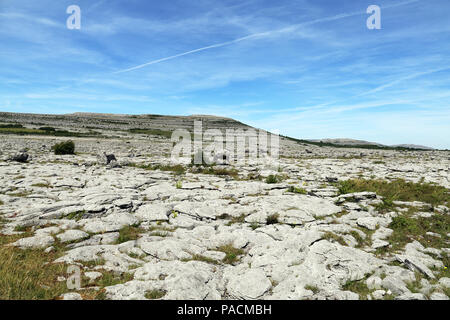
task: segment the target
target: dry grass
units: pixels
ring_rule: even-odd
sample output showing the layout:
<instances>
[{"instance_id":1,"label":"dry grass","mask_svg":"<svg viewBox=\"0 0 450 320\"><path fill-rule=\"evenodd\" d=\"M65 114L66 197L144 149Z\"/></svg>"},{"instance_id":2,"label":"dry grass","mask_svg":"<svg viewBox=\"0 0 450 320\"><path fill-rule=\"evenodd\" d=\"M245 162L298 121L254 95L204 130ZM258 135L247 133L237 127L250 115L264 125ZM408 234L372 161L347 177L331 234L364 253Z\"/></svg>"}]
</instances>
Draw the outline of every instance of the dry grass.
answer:
<instances>
[{"instance_id":1,"label":"dry grass","mask_svg":"<svg viewBox=\"0 0 450 320\"><path fill-rule=\"evenodd\" d=\"M52 184L51 186L48 182L46 183L39 183L30 185L33 187L44 188L53 188Z\"/></svg>"},{"instance_id":2,"label":"dry grass","mask_svg":"<svg viewBox=\"0 0 450 320\"><path fill-rule=\"evenodd\" d=\"M19 300L54 299L68 291L65 282L57 282L57 277L66 275L67 266L63 264L57 264L49 263L60 257L60 251L56 251L51 253L46 253L42 250L24 250L3 245L15 241L24 236L23 234L11 236L0 235L0 300Z\"/></svg>"},{"instance_id":3,"label":"dry grass","mask_svg":"<svg viewBox=\"0 0 450 320\"><path fill-rule=\"evenodd\" d=\"M271 214L273 215L269 215L266 219L266 223L267 225L276 224L280 221L278 221L279 215L280 214Z\"/></svg>"},{"instance_id":4,"label":"dry grass","mask_svg":"<svg viewBox=\"0 0 450 320\"><path fill-rule=\"evenodd\" d=\"M213 264L218 264L220 263L216 260L207 257L202 255L195 254L190 258L182 259L181 261L185 262L194 261L199 261L208 263Z\"/></svg>"},{"instance_id":5,"label":"dry grass","mask_svg":"<svg viewBox=\"0 0 450 320\"><path fill-rule=\"evenodd\" d=\"M322 239L330 241L334 241L339 243L340 244L344 246L347 246L347 244L344 239L344 238L331 232L325 232L325 233L322 237Z\"/></svg>"}]
</instances>

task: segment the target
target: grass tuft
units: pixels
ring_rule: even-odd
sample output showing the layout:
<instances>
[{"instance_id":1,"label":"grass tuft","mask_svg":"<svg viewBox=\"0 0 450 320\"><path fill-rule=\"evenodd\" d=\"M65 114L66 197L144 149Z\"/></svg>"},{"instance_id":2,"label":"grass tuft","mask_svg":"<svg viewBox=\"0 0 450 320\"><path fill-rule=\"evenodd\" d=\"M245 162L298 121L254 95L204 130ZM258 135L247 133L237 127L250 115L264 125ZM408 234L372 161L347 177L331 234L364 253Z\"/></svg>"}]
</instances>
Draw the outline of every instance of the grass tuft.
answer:
<instances>
[{"instance_id":1,"label":"grass tuft","mask_svg":"<svg viewBox=\"0 0 450 320\"><path fill-rule=\"evenodd\" d=\"M266 177L265 182L268 184L274 184L279 182L279 180L278 176L274 175L270 175Z\"/></svg>"},{"instance_id":2,"label":"grass tuft","mask_svg":"<svg viewBox=\"0 0 450 320\"><path fill-rule=\"evenodd\" d=\"M307 190L303 188L293 187L295 186L291 186L288 188L288 192L296 193L301 194L307 194Z\"/></svg>"},{"instance_id":3,"label":"grass tuft","mask_svg":"<svg viewBox=\"0 0 450 320\"><path fill-rule=\"evenodd\" d=\"M187 258L180 260L184 262L193 261L199 261L208 263L216 265L220 263L218 261L211 258L209 258L205 256L197 254L193 254L191 258Z\"/></svg>"},{"instance_id":4,"label":"grass tuft","mask_svg":"<svg viewBox=\"0 0 450 320\"><path fill-rule=\"evenodd\" d=\"M365 282L366 278L365 279L354 281L348 281L342 286L342 290L347 291L351 291L358 294L360 298L366 300L371 291L367 286Z\"/></svg>"},{"instance_id":5,"label":"grass tuft","mask_svg":"<svg viewBox=\"0 0 450 320\"><path fill-rule=\"evenodd\" d=\"M226 255L223 260L224 263L228 264L232 264L238 261L240 261L239 260L238 256L243 254L245 252L241 249L235 248L232 244L228 244L228 245L221 246L216 249L217 251L224 252Z\"/></svg>"},{"instance_id":6,"label":"grass tuft","mask_svg":"<svg viewBox=\"0 0 450 320\"><path fill-rule=\"evenodd\" d=\"M145 293L145 298L153 300L160 299L166 295L166 291L158 289L152 289L154 290L150 290Z\"/></svg>"},{"instance_id":7,"label":"grass tuft","mask_svg":"<svg viewBox=\"0 0 450 320\"><path fill-rule=\"evenodd\" d=\"M266 223L267 225L276 224L280 221L278 221L279 215L280 214L271 214L273 215L269 215L266 219Z\"/></svg>"},{"instance_id":8,"label":"grass tuft","mask_svg":"<svg viewBox=\"0 0 450 320\"><path fill-rule=\"evenodd\" d=\"M117 244L118 244L133 240L137 240L139 236L139 234L144 232L145 230L136 226L126 226L119 230L119 236L117 240Z\"/></svg>"},{"instance_id":9,"label":"grass tuft","mask_svg":"<svg viewBox=\"0 0 450 320\"><path fill-rule=\"evenodd\" d=\"M347 246L347 244L344 239L344 238L340 236L328 231L329 232L325 232L325 233L322 237L322 239L330 241L334 241L339 243L340 244L344 246Z\"/></svg>"}]
</instances>

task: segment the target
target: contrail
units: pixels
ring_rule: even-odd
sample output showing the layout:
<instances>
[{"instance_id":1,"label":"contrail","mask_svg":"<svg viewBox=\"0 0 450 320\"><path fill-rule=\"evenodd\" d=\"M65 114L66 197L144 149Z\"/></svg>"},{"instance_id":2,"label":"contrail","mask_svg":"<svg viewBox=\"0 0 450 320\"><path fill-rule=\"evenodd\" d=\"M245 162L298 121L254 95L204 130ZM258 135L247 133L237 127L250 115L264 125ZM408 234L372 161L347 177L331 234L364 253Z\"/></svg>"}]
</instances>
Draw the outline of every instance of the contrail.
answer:
<instances>
[{"instance_id":1,"label":"contrail","mask_svg":"<svg viewBox=\"0 0 450 320\"><path fill-rule=\"evenodd\" d=\"M257 34L253 34L248 36L229 41L208 46L196 49L175 55L155 60L146 63L120 71L112 72L115 74L122 73L142 68L143 67L161 62L173 59L179 57L206 50L214 48L222 47L227 45L245 40L252 37L257 37L258 35Z\"/></svg>"},{"instance_id":2,"label":"contrail","mask_svg":"<svg viewBox=\"0 0 450 320\"><path fill-rule=\"evenodd\" d=\"M366 95L380 91L393 86L406 80L414 79L415 78L434 73L447 70L450 69L450 67L443 67L445 68L440 68L412 74L412 75L407 76L403 77L400 78L385 84L377 87L373 89L362 93L355 96L353 97L357 97Z\"/></svg>"},{"instance_id":3,"label":"contrail","mask_svg":"<svg viewBox=\"0 0 450 320\"><path fill-rule=\"evenodd\" d=\"M126 69L113 72L115 74L123 73L138 69L165 61L174 59L183 56L215 48L223 47L229 45L253 38L258 38L286 32L292 32L302 26L306 26L315 24L323 22L333 21L350 17L363 14L366 14L366 12L358 11L359 12L345 13L329 17L322 18L298 24L293 25L279 29L263 32L252 34L232 40L208 46L203 47L178 54L155 60L139 65ZM384 9L389 8L396 7L420 1L422 0L410 0L383 7Z\"/></svg>"},{"instance_id":4,"label":"contrail","mask_svg":"<svg viewBox=\"0 0 450 320\"><path fill-rule=\"evenodd\" d=\"M225 46L246 40L253 38L258 38L268 36L279 33L291 32L300 27L301 26L311 25L316 23L336 20L352 16L361 14L361 12L357 12L349 14L342 14L331 17L324 18L290 26L285 28L252 34L243 37L228 41L204 47L192 50L175 55L155 60L139 65L126 69L114 72L113 74L123 73L142 68L146 66L158 63L194 53Z\"/></svg>"}]
</instances>

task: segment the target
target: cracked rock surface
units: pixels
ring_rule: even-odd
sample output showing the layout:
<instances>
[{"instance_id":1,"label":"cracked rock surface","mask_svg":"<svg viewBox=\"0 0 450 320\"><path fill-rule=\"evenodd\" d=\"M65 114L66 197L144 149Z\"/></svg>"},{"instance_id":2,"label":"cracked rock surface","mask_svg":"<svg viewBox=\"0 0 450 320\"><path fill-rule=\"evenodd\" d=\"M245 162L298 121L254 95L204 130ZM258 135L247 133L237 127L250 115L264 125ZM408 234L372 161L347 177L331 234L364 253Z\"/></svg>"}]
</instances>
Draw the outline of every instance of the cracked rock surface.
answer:
<instances>
[{"instance_id":1,"label":"cracked rock surface","mask_svg":"<svg viewBox=\"0 0 450 320\"><path fill-rule=\"evenodd\" d=\"M448 233L442 240L448 245L440 248L428 247L414 240L392 252L380 255L378 251L391 246L391 223L405 205L398 202L397 210L381 213L378 208L383 198L372 191L340 195L334 182L355 178L380 179L400 178L413 182L423 181L450 188L450 153L443 151L412 152L387 150L364 150L366 157L360 157L361 150L304 145L287 139L281 141L279 167L268 166L265 162L239 165L218 166L214 169L235 169L238 177L190 171L187 165L184 174L158 169L148 170L138 167L146 164L167 165L171 142L160 137L116 133L108 139L88 138L72 138L76 145L77 155L56 156L47 147L64 138L41 136L2 136L0 143L3 159L0 163L0 211L5 221L0 230L4 234L20 234L26 227L28 236L9 244L24 249L49 249L63 245L64 253L53 262L80 265L84 275L90 279L101 279L102 270L128 275L126 282L104 287L107 299L147 299L150 292L161 292L160 299L357 299L363 297L348 284L363 283L370 291L366 297L372 299L448 299L444 290L450 287L449 277L438 277L445 264L442 257L450 252ZM104 150L114 153L120 166L109 166L97 161L97 154ZM28 162L12 162L7 160L24 147L32 157ZM431 215L448 213L448 207L443 206L423 212ZM285 180L271 184L263 180L270 175L283 175ZM411 285L419 274L424 282L417 293ZM82 299L78 293L66 293L63 299ZM427 204L408 202L406 206L423 208ZM291 192L290 185L302 188L303 192ZM261 179L248 178L253 173L261 175Z\"/></svg>"}]
</instances>

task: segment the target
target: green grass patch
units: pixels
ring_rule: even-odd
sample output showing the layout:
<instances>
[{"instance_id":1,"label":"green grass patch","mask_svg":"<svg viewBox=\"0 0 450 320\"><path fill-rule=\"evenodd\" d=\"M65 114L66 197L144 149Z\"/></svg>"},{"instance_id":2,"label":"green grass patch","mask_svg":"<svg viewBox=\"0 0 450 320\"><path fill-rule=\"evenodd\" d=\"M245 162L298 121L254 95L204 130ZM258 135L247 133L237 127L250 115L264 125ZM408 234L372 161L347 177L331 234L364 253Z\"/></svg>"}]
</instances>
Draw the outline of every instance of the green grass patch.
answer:
<instances>
[{"instance_id":1,"label":"green grass patch","mask_svg":"<svg viewBox=\"0 0 450 320\"><path fill-rule=\"evenodd\" d=\"M30 228L26 228L24 233L17 235L4 235L0 234L0 300L30 300L45 299L43 300L55 299L62 294L68 291L66 283L57 281L57 276L66 276L67 265L63 264L54 264L53 261L62 256L63 251L58 249L46 254L42 249L28 249L24 250L16 247L6 247L5 245L16 241L22 238L32 236Z\"/></svg>"},{"instance_id":2,"label":"green grass patch","mask_svg":"<svg viewBox=\"0 0 450 320\"><path fill-rule=\"evenodd\" d=\"M197 254L193 254L191 258L187 258L180 260L184 262L193 261L199 261L208 263L217 265L218 264L220 263L217 260Z\"/></svg>"},{"instance_id":3,"label":"green grass patch","mask_svg":"<svg viewBox=\"0 0 450 320\"><path fill-rule=\"evenodd\" d=\"M307 290L309 290L313 292L313 294L315 294L319 292L319 289L315 286L310 285L306 285L304 288Z\"/></svg>"},{"instance_id":4,"label":"green grass patch","mask_svg":"<svg viewBox=\"0 0 450 320\"><path fill-rule=\"evenodd\" d=\"M27 135L44 135L48 136L69 137L85 137L98 136L99 133L91 131L87 133L72 132L64 130L49 130L44 128L36 129L26 128L22 126L20 127L8 127L0 126L0 134L4 134Z\"/></svg>"},{"instance_id":5,"label":"green grass patch","mask_svg":"<svg viewBox=\"0 0 450 320\"><path fill-rule=\"evenodd\" d=\"M0 124L0 129L19 128L23 128L23 125L15 123L10 123L12 124Z\"/></svg>"},{"instance_id":6,"label":"green grass patch","mask_svg":"<svg viewBox=\"0 0 450 320\"><path fill-rule=\"evenodd\" d=\"M357 242L357 243L356 247L359 248L366 246L368 244L366 240L357 232L353 230L354 231L349 232L350 235L354 237Z\"/></svg>"},{"instance_id":7,"label":"green grass patch","mask_svg":"<svg viewBox=\"0 0 450 320\"><path fill-rule=\"evenodd\" d=\"M53 186L52 186L48 183L38 183L36 184L35 184L30 185L34 187L45 188L53 188Z\"/></svg>"},{"instance_id":8,"label":"green grass patch","mask_svg":"<svg viewBox=\"0 0 450 320\"><path fill-rule=\"evenodd\" d=\"M101 270L95 270L102 273L102 277L97 278L93 281L88 281L91 280L87 278L83 278L83 287L93 286L97 286L102 288L116 285L125 283L129 281L133 280L133 275L129 273L123 272L125 273L119 273L111 271Z\"/></svg>"},{"instance_id":9,"label":"green grass patch","mask_svg":"<svg viewBox=\"0 0 450 320\"><path fill-rule=\"evenodd\" d=\"M293 186L290 186L287 191L289 192L301 194L307 194L307 190L306 189Z\"/></svg>"},{"instance_id":10,"label":"green grass patch","mask_svg":"<svg viewBox=\"0 0 450 320\"><path fill-rule=\"evenodd\" d=\"M172 135L172 131L169 131L157 129L146 129L136 128L133 128L128 130L128 132L135 134L141 134L158 136L170 139Z\"/></svg>"},{"instance_id":11,"label":"green grass patch","mask_svg":"<svg viewBox=\"0 0 450 320\"><path fill-rule=\"evenodd\" d=\"M136 226L125 226L119 230L119 236L117 240L117 244L118 244L133 240L137 240L139 238L139 234L144 232L145 230Z\"/></svg>"},{"instance_id":12,"label":"green grass patch","mask_svg":"<svg viewBox=\"0 0 450 320\"><path fill-rule=\"evenodd\" d=\"M102 258L98 258L98 259L86 261L81 261L81 262L85 267L89 268L93 268L95 267L104 265L106 262L106 260Z\"/></svg>"},{"instance_id":13,"label":"green grass patch","mask_svg":"<svg viewBox=\"0 0 450 320\"><path fill-rule=\"evenodd\" d=\"M216 249L217 251L224 252L226 255L223 260L224 263L228 264L232 264L238 261L239 261L239 255L241 255L245 252L241 249L239 249L232 246L232 244L228 244L228 245L221 246Z\"/></svg>"},{"instance_id":14,"label":"green grass patch","mask_svg":"<svg viewBox=\"0 0 450 320\"><path fill-rule=\"evenodd\" d=\"M364 278L364 279L356 281L348 281L342 286L342 290L346 291L350 291L358 294L360 298L360 299L367 300L368 295L372 292L371 291L367 286L365 282L365 280L368 278Z\"/></svg>"},{"instance_id":15,"label":"green grass patch","mask_svg":"<svg viewBox=\"0 0 450 320\"><path fill-rule=\"evenodd\" d=\"M282 181L282 178L280 176L276 175L270 175L266 177L265 182L268 184L274 184Z\"/></svg>"},{"instance_id":16,"label":"green grass patch","mask_svg":"<svg viewBox=\"0 0 450 320\"><path fill-rule=\"evenodd\" d=\"M392 235L386 239L391 245L391 251L399 250L409 243L415 240L419 241L422 245L426 247L443 248L448 247L448 238L447 234L450 233L450 215L446 214L442 214L434 213L430 218L420 217L416 218L412 216L418 209L412 209L408 212L393 218L391 223L388 227L393 230ZM433 236L425 234L428 232L432 232L440 235L440 237Z\"/></svg>"},{"instance_id":17,"label":"green grass patch","mask_svg":"<svg viewBox=\"0 0 450 320\"><path fill-rule=\"evenodd\" d=\"M439 269L435 267L430 268L433 272L435 274L436 278L429 281L433 284L436 284L439 280L439 279L444 277L449 278L450 278L450 258L448 254L447 253L443 253L441 254L442 256L440 260L441 260L443 264L443 267ZM449 297L450 297L450 288L443 288L445 294Z\"/></svg>"},{"instance_id":18,"label":"green grass patch","mask_svg":"<svg viewBox=\"0 0 450 320\"><path fill-rule=\"evenodd\" d=\"M57 276L66 276L67 266L63 264L54 264L49 262L54 261L57 257L52 253L47 254L42 250L26 250L10 247L0 247L0 300L47 300L54 299L68 291L66 283L57 281Z\"/></svg>"},{"instance_id":19,"label":"green grass patch","mask_svg":"<svg viewBox=\"0 0 450 320\"><path fill-rule=\"evenodd\" d=\"M32 227L28 226L17 225L16 227L15 225L14 231L17 232L27 232L27 233L31 232L31 228Z\"/></svg>"},{"instance_id":20,"label":"green grass patch","mask_svg":"<svg viewBox=\"0 0 450 320\"><path fill-rule=\"evenodd\" d=\"M344 246L347 246L347 244L343 238L342 236L337 235L334 233L327 231L322 237L322 239L330 241L334 241L339 243L340 244Z\"/></svg>"},{"instance_id":21,"label":"green grass patch","mask_svg":"<svg viewBox=\"0 0 450 320\"><path fill-rule=\"evenodd\" d=\"M244 223L246 215L244 214L241 215L236 217L237 216L230 216L226 214L226 219L230 219L230 221L225 225L230 226L237 223ZM222 217L225 217L223 214Z\"/></svg>"},{"instance_id":22,"label":"green grass patch","mask_svg":"<svg viewBox=\"0 0 450 320\"><path fill-rule=\"evenodd\" d=\"M253 230L255 230L259 228L260 226L257 222L253 222L250 224L250 228Z\"/></svg>"},{"instance_id":23,"label":"green grass patch","mask_svg":"<svg viewBox=\"0 0 450 320\"><path fill-rule=\"evenodd\" d=\"M72 212L61 218L72 220L78 221L81 220L86 213L86 211L82 210L83 211L78 211Z\"/></svg>"},{"instance_id":24,"label":"green grass patch","mask_svg":"<svg viewBox=\"0 0 450 320\"><path fill-rule=\"evenodd\" d=\"M422 288L421 279L423 278L421 274L417 272L415 272L415 280L411 282L406 283L406 287L409 288L407 289L413 293L419 293L421 288Z\"/></svg>"},{"instance_id":25,"label":"green grass patch","mask_svg":"<svg viewBox=\"0 0 450 320\"><path fill-rule=\"evenodd\" d=\"M128 166L142 169L147 170L159 170L164 171L173 172L177 175L181 175L185 173L186 172L186 168L184 166L180 165L168 165L152 164L146 165L142 164L140 165L132 163L131 162Z\"/></svg>"},{"instance_id":26,"label":"green grass patch","mask_svg":"<svg viewBox=\"0 0 450 320\"><path fill-rule=\"evenodd\" d=\"M236 179L239 177L238 171L235 169L215 168L211 166L207 166L198 171L197 172L197 173L213 175L220 176L230 176Z\"/></svg>"},{"instance_id":27,"label":"green grass patch","mask_svg":"<svg viewBox=\"0 0 450 320\"><path fill-rule=\"evenodd\" d=\"M166 291L158 289L153 289L155 290L150 290L145 293L145 298L153 300L160 299L166 295Z\"/></svg>"},{"instance_id":28,"label":"green grass patch","mask_svg":"<svg viewBox=\"0 0 450 320\"><path fill-rule=\"evenodd\" d=\"M7 195L14 197L21 197L23 198L28 196L33 192L29 191L22 191L20 192L10 193Z\"/></svg>"},{"instance_id":29,"label":"green grass patch","mask_svg":"<svg viewBox=\"0 0 450 320\"><path fill-rule=\"evenodd\" d=\"M387 202L385 205L389 206L392 201L419 201L428 203L434 206L441 205L450 205L450 190L441 186L429 183L415 183L406 181L402 179L397 179L392 181L380 180L350 179L352 180L340 181L337 184L339 194L343 194L366 191L374 192L385 198Z\"/></svg>"}]
</instances>

